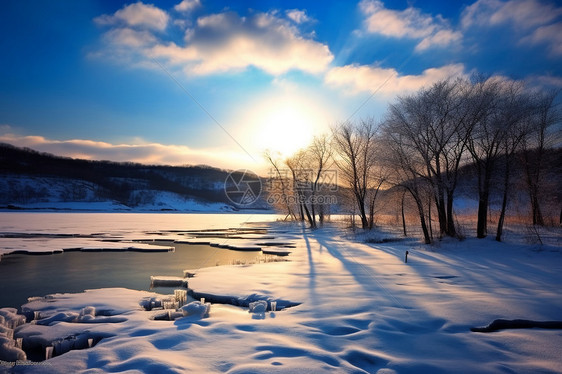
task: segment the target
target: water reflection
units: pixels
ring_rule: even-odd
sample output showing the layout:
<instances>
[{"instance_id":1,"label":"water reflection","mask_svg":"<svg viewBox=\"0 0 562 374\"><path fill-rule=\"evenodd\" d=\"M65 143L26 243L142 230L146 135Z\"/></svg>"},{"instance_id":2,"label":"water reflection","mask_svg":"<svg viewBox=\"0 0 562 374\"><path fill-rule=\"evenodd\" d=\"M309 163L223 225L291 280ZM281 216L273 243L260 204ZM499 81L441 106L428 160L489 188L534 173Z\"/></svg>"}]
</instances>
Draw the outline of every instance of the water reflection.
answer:
<instances>
[{"instance_id":1,"label":"water reflection","mask_svg":"<svg viewBox=\"0 0 562 374\"><path fill-rule=\"evenodd\" d=\"M43 296L47 294L59 292L80 292L86 289L113 287L122 287L140 290L150 290L150 275L183 276L183 270L236 263L251 263L264 256L259 252L251 252L235 251L202 245L175 244L176 252L150 253L128 252L70 252L44 256L22 255L5 255L0 262L0 307L8 306L19 307L31 296ZM169 293L170 289L153 289L157 292Z\"/></svg>"}]
</instances>

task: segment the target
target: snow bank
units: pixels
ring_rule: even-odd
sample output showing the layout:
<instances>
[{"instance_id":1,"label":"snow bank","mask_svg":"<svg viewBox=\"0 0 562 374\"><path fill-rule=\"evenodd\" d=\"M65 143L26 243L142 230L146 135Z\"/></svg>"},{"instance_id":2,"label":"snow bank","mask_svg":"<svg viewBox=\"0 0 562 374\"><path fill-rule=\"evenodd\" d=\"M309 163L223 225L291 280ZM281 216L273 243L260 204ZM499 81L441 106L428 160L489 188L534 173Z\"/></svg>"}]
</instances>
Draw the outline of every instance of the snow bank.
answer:
<instances>
[{"instance_id":1,"label":"snow bank","mask_svg":"<svg viewBox=\"0 0 562 374\"><path fill-rule=\"evenodd\" d=\"M437 246L424 246L414 242L362 244L343 238L343 232L333 228L311 231L283 226L297 240L289 261L248 266L225 266L201 269L189 281L190 288L206 301L187 302L182 309L163 309L163 296L146 292L118 289L91 290L81 294L58 294L46 299L35 299L24 306L24 312L38 312L45 319L58 315L52 325L28 324L16 328L15 336L39 341L51 342L83 334L100 338L91 348L75 349L46 361L49 365L13 367L13 372L40 373L76 372L124 372L131 371L172 373L199 372L258 373L322 373L326 372L359 373L558 373L562 372L562 331L538 329L505 330L485 334L469 331L472 326L484 326L498 318L542 321L561 320L562 253L559 246L537 252L534 246L497 243L492 240L443 241ZM214 303L208 312L206 306L210 299L203 295L217 295L237 301L247 300L246 307ZM101 323L81 323L77 319L88 306L95 308L95 318L121 318ZM290 300L301 305L271 313L271 301ZM410 254L407 264L403 262L406 249Z\"/></svg>"},{"instance_id":2,"label":"snow bank","mask_svg":"<svg viewBox=\"0 0 562 374\"><path fill-rule=\"evenodd\" d=\"M205 317L209 316L210 308L211 305L212 304L198 301L193 301L182 307L181 308L184 316L192 316Z\"/></svg>"},{"instance_id":3,"label":"snow bank","mask_svg":"<svg viewBox=\"0 0 562 374\"><path fill-rule=\"evenodd\" d=\"M22 348L21 343L18 339L14 339L14 329L25 323L25 317L21 315L17 314L17 309L13 308L0 308L0 361L14 362L20 360L25 360L28 358ZM0 364L0 370L2 369Z\"/></svg>"},{"instance_id":4,"label":"snow bank","mask_svg":"<svg viewBox=\"0 0 562 374\"><path fill-rule=\"evenodd\" d=\"M55 199L50 199L46 201L23 203L14 203L4 206L12 210L31 210L54 211L76 211L99 212L160 212L164 211L216 213L237 211L234 207L230 205L218 202L206 202L201 200L191 199L187 199L175 193L163 191L148 191L152 193L154 198L148 203L142 203L135 205L126 205L112 200L104 201L95 200L73 201L62 201ZM139 190L140 194L147 191Z\"/></svg>"}]
</instances>

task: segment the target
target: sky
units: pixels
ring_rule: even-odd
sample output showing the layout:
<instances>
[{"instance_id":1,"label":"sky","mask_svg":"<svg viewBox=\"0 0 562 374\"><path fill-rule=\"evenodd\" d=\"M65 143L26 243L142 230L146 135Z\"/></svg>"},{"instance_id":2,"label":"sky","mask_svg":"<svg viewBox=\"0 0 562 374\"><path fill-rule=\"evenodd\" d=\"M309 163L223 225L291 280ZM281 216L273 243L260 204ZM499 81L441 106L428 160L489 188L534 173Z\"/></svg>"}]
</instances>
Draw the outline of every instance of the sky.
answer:
<instances>
[{"instance_id":1,"label":"sky","mask_svg":"<svg viewBox=\"0 0 562 374\"><path fill-rule=\"evenodd\" d=\"M156 164L185 165L203 164L230 169L259 169L265 165L263 154L266 149L282 158L305 146L313 139L339 123L369 118L382 119L390 102L449 76L494 75L525 81L530 88L562 89L562 3L550 0L404 1L301 1L283 0L227 1L191 0L132 2L82 0L54 1L7 0L0 3L0 141L68 157Z\"/></svg>"}]
</instances>

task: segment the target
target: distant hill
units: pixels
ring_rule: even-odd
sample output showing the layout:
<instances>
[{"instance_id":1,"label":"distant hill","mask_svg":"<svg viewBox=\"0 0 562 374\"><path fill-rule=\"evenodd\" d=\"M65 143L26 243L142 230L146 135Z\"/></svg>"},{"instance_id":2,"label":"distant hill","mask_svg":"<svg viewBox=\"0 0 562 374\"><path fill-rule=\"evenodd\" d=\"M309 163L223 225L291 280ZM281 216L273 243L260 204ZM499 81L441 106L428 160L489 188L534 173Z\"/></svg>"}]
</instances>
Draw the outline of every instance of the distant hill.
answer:
<instances>
[{"instance_id":1,"label":"distant hill","mask_svg":"<svg viewBox=\"0 0 562 374\"><path fill-rule=\"evenodd\" d=\"M562 148L547 149L543 155L541 175L542 190L540 191L541 203L546 211L551 209L559 214L562 201ZM510 205L520 205L523 209L527 209L528 202L528 193L526 181L526 175L524 171L523 155L520 153L515 155L511 166L510 191ZM478 184L476 167L474 163L468 163L460 167L458 185L456 193L456 199L471 198L477 201L478 195ZM505 159L501 156L497 161L495 169L491 177L491 193L490 200L491 206L500 205L504 187L504 179ZM535 157L534 153L531 153L530 158Z\"/></svg>"},{"instance_id":2,"label":"distant hill","mask_svg":"<svg viewBox=\"0 0 562 374\"><path fill-rule=\"evenodd\" d=\"M0 208L51 209L119 210L170 211L230 211L238 209L228 199L224 191L224 183L230 171L206 166L169 166L147 165L126 162L94 161L62 157L25 148L20 148L0 142ZM268 205L259 200L249 208L263 209Z\"/></svg>"}]
</instances>

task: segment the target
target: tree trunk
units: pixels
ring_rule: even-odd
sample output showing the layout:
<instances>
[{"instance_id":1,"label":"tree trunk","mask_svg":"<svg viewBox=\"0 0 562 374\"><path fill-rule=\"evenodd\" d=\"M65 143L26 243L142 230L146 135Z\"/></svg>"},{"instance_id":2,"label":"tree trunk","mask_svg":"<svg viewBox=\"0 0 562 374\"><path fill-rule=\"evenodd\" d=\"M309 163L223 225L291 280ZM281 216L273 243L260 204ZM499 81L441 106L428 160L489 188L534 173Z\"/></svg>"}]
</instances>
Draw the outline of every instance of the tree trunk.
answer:
<instances>
[{"instance_id":1,"label":"tree trunk","mask_svg":"<svg viewBox=\"0 0 562 374\"><path fill-rule=\"evenodd\" d=\"M356 193L356 199L359 210L359 215L361 219L362 229L368 229L368 221L365 209L364 199L363 199L358 195Z\"/></svg>"},{"instance_id":2,"label":"tree trunk","mask_svg":"<svg viewBox=\"0 0 562 374\"><path fill-rule=\"evenodd\" d=\"M318 207L318 221L321 226L322 226L324 222L325 210L325 206L322 205Z\"/></svg>"},{"instance_id":3,"label":"tree trunk","mask_svg":"<svg viewBox=\"0 0 562 374\"><path fill-rule=\"evenodd\" d=\"M524 158L526 178L530 200L532 221L533 225L538 225L543 226L544 224L538 196L539 194L540 173L542 154L541 148L535 151L526 151L524 154Z\"/></svg>"},{"instance_id":4,"label":"tree trunk","mask_svg":"<svg viewBox=\"0 0 562 374\"><path fill-rule=\"evenodd\" d=\"M303 208L302 202L298 204L299 207L300 215L300 219L303 223L305 220ZM298 193L297 196L298 198Z\"/></svg>"},{"instance_id":5,"label":"tree trunk","mask_svg":"<svg viewBox=\"0 0 562 374\"><path fill-rule=\"evenodd\" d=\"M456 235L456 230L454 221L453 210L453 193L448 191L447 196L447 235L453 237L457 236Z\"/></svg>"},{"instance_id":6,"label":"tree trunk","mask_svg":"<svg viewBox=\"0 0 562 374\"><path fill-rule=\"evenodd\" d=\"M364 214L362 214L360 218L361 218L362 226L363 229L367 229L369 228L368 221Z\"/></svg>"},{"instance_id":7,"label":"tree trunk","mask_svg":"<svg viewBox=\"0 0 562 374\"><path fill-rule=\"evenodd\" d=\"M479 178L478 176L479 194L478 211L477 220L477 238L485 238L487 235L488 213L490 186L491 175L494 164L488 163L483 166L483 175L481 174L482 168L479 166Z\"/></svg>"},{"instance_id":8,"label":"tree trunk","mask_svg":"<svg viewBox=\"0 0 562 374\"><path fill-rule=\"evenodd\" d=\"M544 226L544 221L540 207L540 205L538 197L538 188L533 188L533 192L531 196L531 201L533 226L534 225Z\"/></svg>"},{"instance_id":9,"label":"tree trunk","mask_svg":"<svg viewBox=\"0 0 562 374\"><path fill-rule=\"evenodd\" d=\"M311 211L312 219L314 223L314 227L316 227L317 226L316 221L316 215L315 199L315 194L313 189L312 193L310 201L311 201Z\"/></svg>"},{"instance_id":10,"label":"tree trunk","mask_svg":"<svg viewBox=\"0 0 562 374\"><path fill-rule=\"evenodd\" d=\"M369 199L369 213L368 220L369 230L372 230L374 226L374 197L373 199Z\"/></svg>"},{"instance_id":11,"label":"tree trunk","mask_svg":"<svg viewBox=\"0 0 562 374\"><path fill-rule=\"evenodd\" d=\"M316 223L314 219L311 215L309 210L306 204L304 203L303 202L303 207L304 209L308 220L311 228L316 228Z\"/></svg>"},{"instance_id":12,"label":"tree trunk","mask_svg":"<svg viewBox=\"0 0 562 374\"><path fill-rule=\"evenodd\" d=\"M423 204L421 200L412 194L416 203L418 210L421 225L424 237L424 241L426 245L431 243L431 238L428 231L427 225L425 219L425 215L423 207Z\"/></svg>"},{"instance_id":13,"label":"tree trunk","mask_svg":"<svg viewBox=\"0 0 562 374\"><path fill-rule=\"evenodd\" d=\"M402 196L401 207L401 211L403 230L404 236L407 236L407 231L406 227L405 214L404 206L405 198L405 191ZM562 211L561 213L561 224L562 222Z\"/></svg>"},{"instance_id":14,"label":"tree trunk","mask_svg":"<svg viewBox=\"0 0 562 374\"><path fill-rule=\"evenodd\" d=\"M510 168L509 164L509 160L506 160L506 169L504 177L504 190L503 194L501 211L499 217L497 230L496 237L496 241L501 242L503 231L503 227L504 223L507 204L509 184Z\"/></svg>"},{"instance_id":15,"label":"tree trunk","mask_svg":"<svg viewBox=\"0 0 562 374\"><path fill-rule=\"evenodd\" d=\"M374 228L375 207L375 203L376 197L378 190L370 200L369 203L369 228L370 230Z\"/></svg>"},{"instance_id":16,"label":"tree trunk","mask_svg":"<svg viewBox=\"0 0 562 374\"><path fill-rule=\"evenodd\" d=\"M433 239L433 235L432 220L431 208L432 204L432 199L430 198L428 202L428 214L429 230L430 238Z\"/></svg>"},{"instance_id":17,"label":"tree trunk","mask_svg":"<svg viewBox=\"0 0 562 374\"><path fill-rule=\"evenodd\" d=\"M487 235L487 220L489 192L487 187L486 190L481 192L479 195L478 211L477 222L477 238L485 238Z\"/></svg>"},{"instance_id":18,"label":"tree trunk","mask_svg":"<svg viewBox=\"0 0 562 374\"><path fill-rule=\"evenodd\" d=\"M447 220L445 204L444 200L443 191L441 187L438 187L438 196L436 196L436 206L438 215L439 225L440 237L443 237L447 232Z\"/></svg>"}]
</instances>

